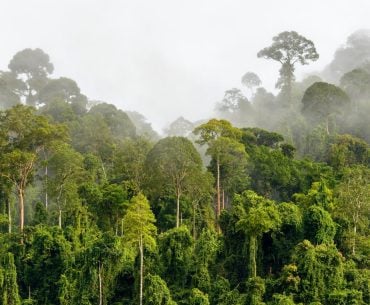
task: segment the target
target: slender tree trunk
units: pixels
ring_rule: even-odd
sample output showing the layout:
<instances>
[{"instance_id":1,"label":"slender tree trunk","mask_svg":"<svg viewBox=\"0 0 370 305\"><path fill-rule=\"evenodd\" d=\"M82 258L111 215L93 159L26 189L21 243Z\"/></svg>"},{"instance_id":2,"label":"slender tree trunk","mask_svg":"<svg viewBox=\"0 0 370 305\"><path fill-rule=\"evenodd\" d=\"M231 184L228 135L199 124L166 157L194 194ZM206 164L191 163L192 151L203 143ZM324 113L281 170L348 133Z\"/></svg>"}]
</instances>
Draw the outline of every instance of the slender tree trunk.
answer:
<instances>
[{"instance_id":1,"label":"slender tree trunk","mask_svg":"<svg viewBox=\"0 0 370 305\"><path fill-rule=\"evenodd\" d=\"M250 237L249 251L250 261L250 273L249 271L250 277L256 277L257 275L256 256L257 244L257 240L256 236L252 235Z\"/></svg>"},{"instance_id":2,"label":"slender tree trunk","mask_svg":"<svg viewBox=\"0 0 370 305\"><path fill-rule=\"evenodd\" d=\"M58 225L61 230L62 228L62 210L60 206L59 205L58 212Z\"/></svg>"},{"instance_id":3,"label":"slender tree trunk","mask_svg":"<svg viewBox=\"0 0 370 305\"><path fill-rule=\"evenodd\" d=\"M217 209L216 211L217 219L219 218L221 205L220 192L220 165L219 156L217 156L217 165L216 163L217 171Z\"/></svg>"},{"instance_id":4,"label":"slender tree trunk","mask_svg":"<svg viewBox=\"0 0 370 305\"><path fill-rule=\"evenodd\" d=\"M292 81L290 73L290 70L289 73L287 85L287 93L288 103L291 110L293 109L292 100Z\"/></svg>"},{"instance_id":5,"label":"slender tree trunk","mask_svg":"<svg viewBox=\"0 0 370 305\"><path fill-rule=\"evenodd\" d=\"M353 215L353 239L352 254L355 254L356 250L356 245L357 225L359 216L358 211L359 210L356 210Z\"/></svg>"},{"instance_id":6,"label":"slender tree trunk","mask_svg":"<svg viewBox=\"0 0 370 305\"><path fill-rule=\"evenodd\" d=\"M180 218L180 194L179 190L177 190L176 207L177 205L176 210L176 228L180 227L179 226Z\"/></svg>"},{"instance_id":7,"label":"slender tree trunk","mask_svg":"<svg viewBox=\"0 0 370 305\"><path fill-rule=\"evenodd\" d=\"M20 232L23 236L24 226L24 192L23 188L19 188L18 193L19 205L19 209L20 227Z\"/></svg>"},{"instance_id":8,"label":"slender tree trunk","mask_svg":"<svg viewBox=\"0 0 370 305\"><path fill-rule=\"evenodd\" d=\"M222 190L222 210L226 209L225 208L225 192L223 188Z\"/></svg>"},{"instance_id":9,"label":"slender tree trunk","mask_svg":"<svg viewBox=\"0 0 370 305\"><path fill-rule=\"evenodd\" d=\"M12 223L11 210L11 206L9 198L8 197L6 201L7 201L8 217L8 233L11 233L12 231Z\"/></svg>"},{"instance_id":10,"label":"slender tree trunk","mask_svg":"<svg viewBox=\"0 0 370 305\"><path fill-rule=\"evenodd\" d=\"M329 116L327 116L326 119L326 131L327 135L330 135L329 128Z\"/></svg>"},{"instance_id":11,"label":"slender tree trunk","mask_svg":"<svg viewBox=\"0 0 370 305\"><path fill-rule=\"evenodd\" d=\"M144 304L143 303L143 273L144 257L143 250L144 252L143 245L143 239L141 234L140 236L139 246L140 254L140 292L139 296L140 300L140 305Z\"/></svg>"},{"instance_id":12,"label":"slender tree trunk","mask_svg":"<svg viewBox=\"0 0 370 305\"><path fill-rule=\"evenodd\" d=\"M193 239L196 240L196 213L195 215L196 211L196 205L194 201L193 202Z\"/></svg>"},{"instance_id":13,"label":"slender tree trunk","mask_svg":"<svg viewBox=\"0 0 370 305\"><path fill-rule=\"evenodd\" d=\"M45 207L47 211L48 208L48 193L47 189L48 179L48 167L46 164L45 169L45 174L44 172L45 178Z\"/></svg>"},{"instance_id":14,"label":"slender tree trunk","mask_svg":"<svg viewBox=\"0 0 370 305\"><path fill-rule=\"evenodd\" d=\"M354 234L353 239L352 254L355 255L356 247L356 241L357 227L355 222L353 230Z\"/></svg>"},{"instance_id":15,"label":"slender tree trunk","mask_svg":"<svg viewBox=\"0 0 370 305\"><path fill-rule=\"evenodd\" d=\"M99 305L102 305L103 304L103 300L102 285L102 268L100 260L98 263L98 270L99 286Z\"/></svg>"}]
</instances>

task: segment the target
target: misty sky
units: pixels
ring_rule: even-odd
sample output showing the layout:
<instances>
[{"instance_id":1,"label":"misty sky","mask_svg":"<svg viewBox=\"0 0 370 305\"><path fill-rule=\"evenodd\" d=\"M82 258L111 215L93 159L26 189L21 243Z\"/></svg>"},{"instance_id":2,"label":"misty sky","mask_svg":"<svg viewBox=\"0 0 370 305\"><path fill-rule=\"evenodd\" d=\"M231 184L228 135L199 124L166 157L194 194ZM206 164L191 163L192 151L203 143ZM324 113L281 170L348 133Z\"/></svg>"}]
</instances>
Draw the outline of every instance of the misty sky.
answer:
<instances>
[{"instance_id":1,"label":"misty sky","mask_svg":"<svg viewBox=\"0 0 370 305\"><path fill-rule=\"evenodd\" d=\"M192 121L209 116L214 107L214 103L222 99L224 91L233 87L241 87L240 78L246 71L253 71L259 75L265 87L272 91L278 75L279 66L273 62L257 58L256 53L262 48L271 44L271 38L283 30L294 30L313 41L320 55L320 59L309 67L297 68L298 78L310 71L320 70L331 60L335 50L344 43L348 35L359 28L370 28L370 0L326 0L299 1L295 0L181 0L32 0L1 0L0 23L2 42L0 50L0 70L5 70L10 59L19 49L39 47L49 54L55 67L54 77L65 76L74 79L89 98L113 103L123 110L136 110L145 115L158 131L181 114Z\"/></svg>"}]
</instances>

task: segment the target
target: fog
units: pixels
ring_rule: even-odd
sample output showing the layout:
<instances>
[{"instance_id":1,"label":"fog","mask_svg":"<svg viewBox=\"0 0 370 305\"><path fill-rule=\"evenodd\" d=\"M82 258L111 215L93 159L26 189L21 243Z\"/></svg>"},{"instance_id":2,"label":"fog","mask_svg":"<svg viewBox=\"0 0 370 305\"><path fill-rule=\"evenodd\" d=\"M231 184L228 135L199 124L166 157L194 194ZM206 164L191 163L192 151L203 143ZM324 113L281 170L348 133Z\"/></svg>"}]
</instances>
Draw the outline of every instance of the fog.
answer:
<instances>
[{"instance_id":1,"label":"fog","mask_svg":"<svg viewBox=\"0 0 370 305\"><path fill-rule=\"evenodd\" d=\"M146 116L156 130L160 130L181 115L190 120L197 120L209 116L213 110L216 102L221 100L225 91L234 87L241 87L240 79L245 72L252 71L259 75L265 88L274 92L274 85L278 76L279 65L271 61L257 58L256 54L262 48L271 44L272 37L283 30L296 31L314 42L320 57L318 61L307 66L296 66L297 81L309 72L322 70L332 59L335 51L351 33L360 28L370 28L368 16L370 4L367 0L349 1L317 1L303 2L290 0L282 1L265 0L255 1L192 1L159 0L155 1L69 0L58 1L46 0L11 1L3 0L0 15L0 24L2 31L2 46L0 50L0 70L5 70L9 61L16 52L25 48L41 48L48 54L55 67L54 77L65 76L72 78L79 84L81 91L91 99L113 103L123 110L136 110Z\"/></svg>"}]
</instances>

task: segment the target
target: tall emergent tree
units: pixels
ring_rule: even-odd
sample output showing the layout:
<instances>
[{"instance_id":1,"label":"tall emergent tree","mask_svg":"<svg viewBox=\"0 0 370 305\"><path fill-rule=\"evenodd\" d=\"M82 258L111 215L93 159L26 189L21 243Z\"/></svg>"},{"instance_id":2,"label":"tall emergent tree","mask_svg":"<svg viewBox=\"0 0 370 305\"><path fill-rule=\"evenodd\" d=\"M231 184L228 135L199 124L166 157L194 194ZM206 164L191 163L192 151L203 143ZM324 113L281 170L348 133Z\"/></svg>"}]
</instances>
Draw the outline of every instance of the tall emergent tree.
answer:
<instances>
[{"instance_id":1,"label":"tall emergent tree","mask_svg":"<svg viewBox=\"0 0 370 305\"><path fill-rule=\"evenodd\" d=\"M308 119L312 122L317 123L324 121L326 127L326 131L329 136L330 130L329 123L331 117L337 114L343 113L346 108L350 105L350 100L347 94L343 90L336 86L328 83L322 82L317 82L312 85L306 90L302 99L303 106L302 110L302 114Z\"/></svg>"},{"instance_id":2,"label":"tall emergent tree","mask_svg":"<svg viewBox=\"0 0 370 305\"><path fill-rule=\"evenodd\" d=\"M156 143L156 144L148 154L146 161L149 179L149 187L159 194L163 195L163 190L168 190L171 195L176 195L176 227L179 227L180 223L180 201L181 197L188 188L187 187L191 182L194 177L199 176L202 172L202 162L199 154L192 143L187 138L181 137L167 137Z\"/></svg>"},{"instance_id":3,"label":"tall emergent tree","mask_svg":"<svg viewBox=\"0 0 370 305\"><path fill-rule=\"evenodd\" d=\"M19 80L24 80L20 90L22 89L21 96L25 98L26 103L35 107L38 103L38 94L43 87L48 83L48 76L52 73L54 68L52 63L50 62L49 55L40 49L31 49L27 48L15 54L7 67L11 70Z\"/></svg>"},{"instance_id":4,"label":"tall emergent tree","mask_svg":"<svg viewBox=\"0 0 370 305\"><path fill-rule=\"evenodd\" d=\"M295 65L298 62L303 65L307 65L309 61L315 61L320 57L316 50L313 42L293 31L285 31L272 38L274 39L272 45L261 50L257 54L258 57L262 57L268 59L272 59L279 62L281 65L280 72L279 70L280 76L275 86L285 91L288 104L291 106L292 101L291 99L292 83L295 79L294 75Z\"/></svg>"},{"instance_id":5,"label":"tall emergent tree","mask_svg":"<svg viewBox=\"0 0 370 305\"><path fill-rule=\"evenodd\" d=\"M51 124L46 117L35 114L35 108L22 105L18 105L10 109L0 113L0 175L9 180L14 186L18 197L19 203L20 231L23 232L24 224L24 196L26 188L31 181L37 159L41 150L55 140L64 139L66 134L64 126Z\"/></svg>"},{"instance_id":6,"label":"tall emergent tree","mask_svg":"<svg viewBox=\"0 0 370 305\"><path fill-rule=\"evenodd\" d=\"M245 172L244 167L247 155L244 147L238 140L241 138L242 134L241 130L232 126L230 122L223 120L212 119L206 123L199 126L192 132L200 138L196 141L201 145L208 144L207 154L211 156L215 164L216 170L215 177L216 175L217 204L216 213L219 217L221 210L221 167L224 166L223 171L230 174L230 168L233 169L233 174L244 174L239 171ZM236 162L241 162L237 167Z\"/></svg>"},{"instance_id":7,"label":"tall emergent tree","mask_svg":"<svg viewBox=\"0 0 370 305\"><path fill-rule=\"evenodd\" d=\"M142 193L132 198L131 203L122 221L123 231L123 237L126 242L134 247L139 246L140 262L140 289L139 296L141 305L143 304L143 287L144 265L144 252L145 248L153 249L156 245L155 239L154 237L156 233L155 218L150 208L149 203L145 196Z\"/></svg>"},{"instance_id":8,"label":"tall emergent tree","mask_svg":"<svg viewBox=\"0 0 370 305\"><path fill-rule=\"evenodd\" d=\"M253 88L260 86L262 82L261 81L258 75L253 72L246 72L243 76L241 80L242 84L245 86L250 90L251 94L252 96L253 94Z\"/></svg>"},{"instance_id":9,"label":"tall emergent tree","mask_svg":"<svg viewBox=\"0 0 370 305\"><path fill-rule=\"evenodd\" d=\"M366 232L366 228L369 228L370 212L370 170L364 166L358 166L351 168L346 168L343 179L337 189L338 203L336 207L337 213L346 217L350 223L352 228L351 241L352 254L356 254L356 247L358 236L358 231L361 230Z\"/></svg>"}]
</instances>

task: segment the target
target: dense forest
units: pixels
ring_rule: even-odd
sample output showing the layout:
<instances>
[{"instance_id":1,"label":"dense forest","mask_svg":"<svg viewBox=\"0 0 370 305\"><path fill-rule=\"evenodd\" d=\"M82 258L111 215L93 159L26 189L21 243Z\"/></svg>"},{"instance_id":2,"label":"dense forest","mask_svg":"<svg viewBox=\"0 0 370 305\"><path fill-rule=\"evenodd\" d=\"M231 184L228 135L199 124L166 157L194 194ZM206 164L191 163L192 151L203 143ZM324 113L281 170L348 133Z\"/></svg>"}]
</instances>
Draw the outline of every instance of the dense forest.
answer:
<instances>
[{"instance_id":1,"label":"dense forest","mask_svg":"<svg viewBox=\"0 0 370 305\"><path fill-rule=\"evenodd\" d=\"M359 31L352 34L324 70L299 81L295 80L295 68L317 60L320 56L313 42L294 31L278 33L267 48L256 50L256 60L271 60L281 64L275 94L267 91L256 73L250 71L241 76L241 89L231 88L221 97L209 119L193 122L181 117L167 127L164 135L159 135L141 113L120 110L112 104L91 99L84 95L75 81L67 77L53 78L54 67L48 55L42 49L25 49L16 53L0 77L0 305L36 304L41 305L121 305L126 304L177 305L292 305L296 304L329 305L370 304L370 32Z\"/></svg>"}]
</instances>

